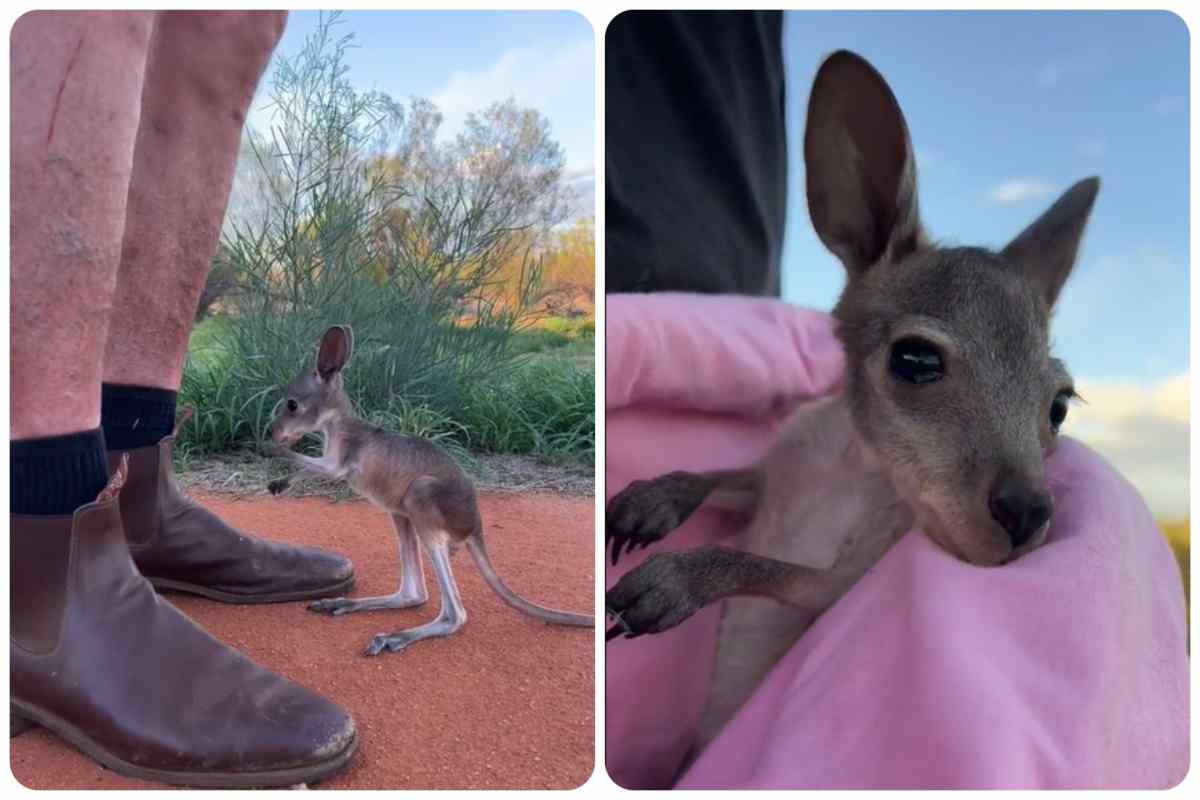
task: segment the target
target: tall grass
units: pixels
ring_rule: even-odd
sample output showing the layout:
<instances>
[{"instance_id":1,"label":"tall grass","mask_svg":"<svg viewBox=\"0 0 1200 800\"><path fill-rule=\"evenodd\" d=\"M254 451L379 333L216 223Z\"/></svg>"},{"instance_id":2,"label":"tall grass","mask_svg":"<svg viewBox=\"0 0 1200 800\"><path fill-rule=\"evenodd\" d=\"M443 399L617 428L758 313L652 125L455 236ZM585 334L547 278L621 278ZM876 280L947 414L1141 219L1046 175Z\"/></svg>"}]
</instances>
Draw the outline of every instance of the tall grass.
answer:
<instances>
[{"instance_id":1,"label":"tall grass","mask_svg":"<svg viewBox=\"0 0 1200 800\"><path fill-rule=\"evenodd\" d=\"M593 373L564 360L538 359L521 362L513 371L478 385L468 401L462 418L470 447L483 451L530 454L551 460L571 459L591 462L595 453L594 416L595 389Z\"/></svg>"},{"instance_id":2,"label":"tall grass","mask_svg":"<svg viewBox=\"0 0 1200 800\"><path fill-rule=\"evenodd\" d=\"M447 390L454 371L428 379L435 391L421 393L422 379L409 381L416 391L399 391L405 372L431 374L418 363L405 363L404 348L380 340L387 332L360 333L356 325L355 353L345 372L347 390L362 418L384 428L430 438L469 465L471 451L531 455L547 460L590 462L594 456L594 376L590 364L580 362L577 351L590 347L590 341L559 342L540 339L531 346L525 333L515 335L524 354L505 360L505 367L459 381L454 391ZM316 341L324 322L312 324L308 344L282 336L277 325L268 325L262 333L265 341L239 339L239 333L251 328L245 321L215 316L198 325L193 335L179 401L197 409L192 422L180 433L180 451L189 454L211 454L260 446L290 379L313 363Z\"/></svg>"}]
</instances>

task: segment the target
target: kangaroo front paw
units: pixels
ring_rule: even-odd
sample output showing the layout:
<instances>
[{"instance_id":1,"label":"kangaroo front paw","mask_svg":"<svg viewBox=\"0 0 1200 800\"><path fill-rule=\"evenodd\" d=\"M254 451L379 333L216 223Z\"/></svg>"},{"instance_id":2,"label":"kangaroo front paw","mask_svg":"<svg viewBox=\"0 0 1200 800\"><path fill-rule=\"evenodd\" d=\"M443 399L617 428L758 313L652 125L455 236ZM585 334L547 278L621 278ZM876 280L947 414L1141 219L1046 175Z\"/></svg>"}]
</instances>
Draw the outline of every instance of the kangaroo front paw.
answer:
<instances>
[{"instance_id":1,"label":"kangaroo front paw","mask_svg":"<svg viewBox=\"0 0 1200 800\"><path fill-rule=\"evenodd\" d=\"M288 479L284 478L271 481L267 486L269 492L273 495L277 495L283 492L289 487L290 483Z\"/></svg>"},{"instance_id":2,"label":"kangaroo front paw","mask_svg":"<svg viewBox=\"0 0 1200 800\"><path fill-rule=\"evenodd\" d=\"M611 561L616 564L623 550L626 555L637 547L644 548L660 540L686 520L699 504L703 496L696 497L686 482L670 474L651 481L635 481L611 499L606 507L606 539L611 545Z\"/></svg>"},{"instance_id":3,"label":"kangaroo front paw","mask_svg":"<svg viewBox=\"0 0 1200 800\"><path fill-rule=\"evenodd\" d=\"M340 597L336 598L329 598L315 601L308 606L308 610L318 613L328 614L334 616L340 616L355 610L357 603L349 598Z\"/></svg>"},{"instance_id":4,"label":"kangaroo front paw","mask_svg":"<svg viewBox=\"0 0 1200 800\"><path fill-rule=\"evenodd\" d=\"M705 605L703 593L696 587L688 563L688 554L684 552L657 553L626 575L606 594L606 611L615 623L606 633L606 641L620 635L631 638L648 633L658 633L678 625Z\"/></svg>"}]
</instances>

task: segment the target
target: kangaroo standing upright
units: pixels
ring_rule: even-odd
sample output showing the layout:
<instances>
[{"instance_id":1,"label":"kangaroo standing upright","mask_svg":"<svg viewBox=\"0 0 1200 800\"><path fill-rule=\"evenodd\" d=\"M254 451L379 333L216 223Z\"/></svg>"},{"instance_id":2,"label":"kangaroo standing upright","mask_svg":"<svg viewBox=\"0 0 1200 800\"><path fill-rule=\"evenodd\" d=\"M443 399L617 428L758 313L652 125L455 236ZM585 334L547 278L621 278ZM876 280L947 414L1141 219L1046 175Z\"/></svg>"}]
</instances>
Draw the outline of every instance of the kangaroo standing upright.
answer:
<instances>
[{"instance_id":1,"label":"kangaroo standing upright","mask_svg":"<svg viewBox=\"0 0 1200 800\"><path fill-rule=\"evenodd\" d=\"M700 608L724 598L715 668L694 752L710 742L797 638L915 524L951 555L977 565L1000 565L1043 543L1054 507L1043 466L1075 391L1063 363L1049 354L1047 317L1073 265L1100 183L1096 177L1078 182L1001 251L930 243L919 223L914 156L906 123L892 91L872 65L853 53L839 50L820 66L810 97L804 146L809 213L821 241L843 262L849 280L832 314L846 354L846 381L837 394L799 405L764 458L749 468L696 474L680 472L630 484L608 503L606 529L614 558L665 537L703 504L742 514L740 548L712 547L656 554L627 574L606 595L607 612L617 620L606 636L658 633L681 623Z\"/></svg>"},{"instance_id":2,"label":"kangaroo standing upright","mask_svg":"<svg viewBox=\"0 0 1200 800\"><path fill-rule=\"evenodd\" d=\"M402 571L401 583L395 594L379 597L322 599L309 605L311 610L336 616L357 611L420 606L428 600L419 544L428 552L442 592L439 616L433 622L396 633L376 635L368 647L367 655L400 650L421 639L446 636L461 628L467 617L449 562L453 551L465 543L488 585L511 607L550 623L591 628L594 617L541 607L518 596L503 583L490 562L483 540L482 523L472 482L450 456L427 439L385 431L357 418L343 386L342 371L352 355L353 337L349 326L330 327L321 340L315 369L303 371L286 389L286 400L270 429L276 453L292 460L302 468L330 478L345 480L355 491L389 513L398 537ZM318 430L324 437L324 451L318 459L288 449L304 435ZM276 481L269 487L274 494L286 487L286 481Z\"/></svg>"}]
</instances>

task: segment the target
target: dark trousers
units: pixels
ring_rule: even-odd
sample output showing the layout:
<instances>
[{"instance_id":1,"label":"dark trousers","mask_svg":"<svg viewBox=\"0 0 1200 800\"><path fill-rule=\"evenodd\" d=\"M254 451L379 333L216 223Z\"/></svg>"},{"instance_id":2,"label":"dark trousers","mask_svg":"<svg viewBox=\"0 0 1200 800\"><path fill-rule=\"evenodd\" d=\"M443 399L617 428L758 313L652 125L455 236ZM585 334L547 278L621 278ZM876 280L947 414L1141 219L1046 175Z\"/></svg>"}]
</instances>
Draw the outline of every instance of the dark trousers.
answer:
<instances>
[{"instance_id":1,"label":"dark trousers","mask_svg":"<svg viewBox=\"0 0 1200 800\"><path fill-rule=\"evenodd\" d=\"M606 33L606 287L609 292L685 291L777 296L786 209L786 142L781 12L629 12L614 18Z\"/></svg>"}]
</instances>

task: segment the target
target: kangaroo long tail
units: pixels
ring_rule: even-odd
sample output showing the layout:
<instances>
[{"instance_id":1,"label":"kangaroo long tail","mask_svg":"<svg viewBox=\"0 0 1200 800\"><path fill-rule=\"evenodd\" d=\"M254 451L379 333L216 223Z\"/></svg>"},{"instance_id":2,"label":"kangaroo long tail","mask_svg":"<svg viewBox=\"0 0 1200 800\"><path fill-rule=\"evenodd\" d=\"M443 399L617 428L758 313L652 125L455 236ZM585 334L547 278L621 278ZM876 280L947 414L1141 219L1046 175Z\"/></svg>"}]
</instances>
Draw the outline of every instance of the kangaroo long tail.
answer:
<instances>
[{"instance_id":1,"label":"kangaroo long tail","mask_svg":"<svg viewBox=\"0 0 1200 800\"><path fill-rule=\"evenodd\" d=\"M521 597L514 592L502 581L491 562L483 541L482 530L478 531L466 540L467 547L484 579L502 600L510 606L522 612L550 623L591 628L594 624L594 616L563 611L540 606Z\"/></svg>"}]
</instances>

